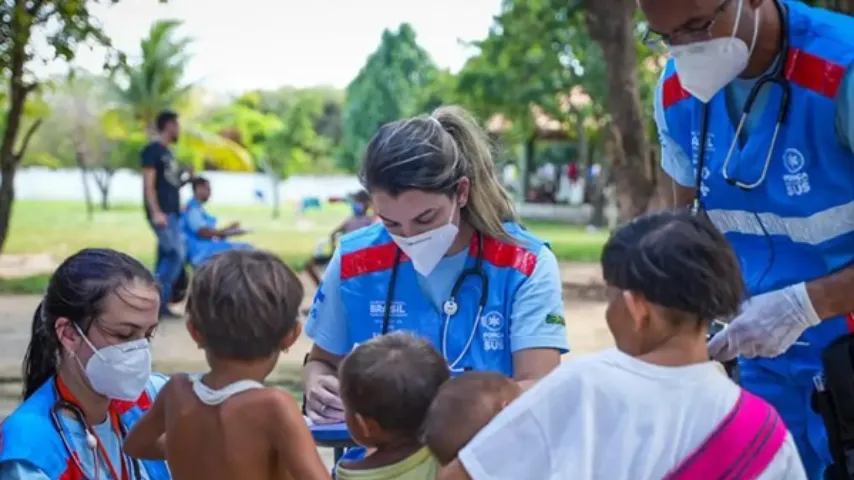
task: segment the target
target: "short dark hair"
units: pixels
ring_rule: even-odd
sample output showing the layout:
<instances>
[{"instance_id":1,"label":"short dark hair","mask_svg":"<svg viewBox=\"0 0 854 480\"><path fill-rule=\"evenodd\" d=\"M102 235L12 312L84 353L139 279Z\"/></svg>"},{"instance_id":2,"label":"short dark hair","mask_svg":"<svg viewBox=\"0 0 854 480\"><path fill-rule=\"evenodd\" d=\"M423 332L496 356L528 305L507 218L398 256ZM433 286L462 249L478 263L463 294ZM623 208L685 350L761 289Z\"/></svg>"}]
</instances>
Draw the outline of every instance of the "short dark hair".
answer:
<instances>
[{"instance_id":1,"label":"short dark hair","mask_svg":"<svg viewBox=\"0 0 854 480\"><path fill-rule=\"evenodd\" d=\"M299 307L304 297L304 288L296 274L274 254L256 250L231 250L216 255L208 261L194 274L187 303L189 320L205 341L205 347L214 357L239 360L255 360L271 356L280 350L282 341L297 327Z\"/></svg>"},{"instance_id":2,"label":"short dark hair","mask_svg":"<svg viewBox=\"0 0 854 480\"><path fill-rule=\"evenodd\" d=\"M674 212L659 212L639 217L617 229L604 246L601 261L605 284L624 290L641 293L649 301L680 315L674 317L692 316L704 326L714 319L735 316L746 293L738 260L728 242L705 215L695 215L686 209Z\"/></svg>"},{"instance_id":3,"label":"short dark hair","mask_svg":"<svg viewBox=\"0 0 854 480\"><path fill-rule=\"evenodd\" d=\"M407 435L418 435L430 405L440 386L450 378L450 373L446 362L429 341L406 333L397 332L372 339L360 345L345 358L339 369L341 396L347 409L364 417L374 420L386 431Z\"/></svg>"},{"instance_id":4,"label":"short dark hair","mask_svg":"<svg viewBox=\"0 0 854 480\"><path fill-rule=\"evenodd\" d=\"M352 199L355 201L363 203L369 203L371 199L369 193L364 190L360 190L353 194Z\"/></svg>"},{"instance_id":5,"label":"short dark hair","mask_svg":"<svg viewBox=\"0 0 854 480\"><path fill-rule=\"evenodd\" d=\"M192 188L195 193L196 189L202 186L207 186L210 184L209 180L203 177L194 177L191 181Z\"/></svg>"},{"instance_id":6,"label":"short dark hair","mask_svg":"<svg viewBox=\"0 0 854 480\"><path fill-rule=\"evenodd\" d=\"M521 388L514 380L500 373L494 372L466 372L442 385L432 403L423 426L423 443L428 447L439 462L444 465L451 462L463 447L509 403L521 394Z\"/></svg>"},{"instance_id":7,"label":"short dark hair","mask_svg":"<svg viewBox=\"0 0 854 480\"><path fill-rule=\"evenodd\" d=\"M163 132L168 124L178 119L178 114L171 110L164 110L159 112L156 118L155 124L158 132Z\"/></svg>"}]
</instances>

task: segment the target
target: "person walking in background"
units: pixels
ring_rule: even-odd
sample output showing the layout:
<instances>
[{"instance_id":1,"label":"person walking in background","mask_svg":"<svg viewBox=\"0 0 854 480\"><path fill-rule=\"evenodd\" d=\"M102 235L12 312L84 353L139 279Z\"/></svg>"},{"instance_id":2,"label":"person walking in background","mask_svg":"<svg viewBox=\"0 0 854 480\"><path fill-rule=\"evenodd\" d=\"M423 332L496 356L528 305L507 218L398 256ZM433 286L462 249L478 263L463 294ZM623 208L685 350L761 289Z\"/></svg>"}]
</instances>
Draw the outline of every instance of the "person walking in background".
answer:
<instances>
[{"instance_id":1,"label":"person walking in background","mask_svg":"<svg viewBox=\"0 0 854 480\"><path fill-rule=\"evenodd\" d=\"M179 127L178 116L174 111L165 110L158 114L156 121L157 137L141 151L141 164L143 175L144 206L147 218L157 238L157 259L155 267L155 274L160 285L161 303L161 317L176 317L168 308L174 283L180 275L185 262L185 247L180 226L180 187L189 181L190 176L187 171L179 166L169 146L177 141L179 136Z\"/></svg>"}]
</instances>

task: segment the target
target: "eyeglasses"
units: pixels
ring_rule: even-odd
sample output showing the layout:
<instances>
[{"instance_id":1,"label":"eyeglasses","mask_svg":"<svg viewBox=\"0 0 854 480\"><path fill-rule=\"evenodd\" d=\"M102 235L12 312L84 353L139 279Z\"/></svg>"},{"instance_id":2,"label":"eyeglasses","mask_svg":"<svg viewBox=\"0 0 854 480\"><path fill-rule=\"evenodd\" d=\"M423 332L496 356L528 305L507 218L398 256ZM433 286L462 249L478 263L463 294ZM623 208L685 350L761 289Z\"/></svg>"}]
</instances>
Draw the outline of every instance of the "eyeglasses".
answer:
<instances>
[{"instance_id":1,"label":"eyeglasses","mask_svg":"<svg viewBox=\"0 0 854 480\"><path fill-rule=\"evenodd\" d=\"M646 27L642 36L642 41L645 45L654 50L660 52L665 52L672 44L689 44L708 40L712 38L711 31L717 21L732 0L723 0L719 6L714 11L711 18L698 25L688 25L677 28L675 31L669 34L658 33Z\"/></svg>"}]
</instances>

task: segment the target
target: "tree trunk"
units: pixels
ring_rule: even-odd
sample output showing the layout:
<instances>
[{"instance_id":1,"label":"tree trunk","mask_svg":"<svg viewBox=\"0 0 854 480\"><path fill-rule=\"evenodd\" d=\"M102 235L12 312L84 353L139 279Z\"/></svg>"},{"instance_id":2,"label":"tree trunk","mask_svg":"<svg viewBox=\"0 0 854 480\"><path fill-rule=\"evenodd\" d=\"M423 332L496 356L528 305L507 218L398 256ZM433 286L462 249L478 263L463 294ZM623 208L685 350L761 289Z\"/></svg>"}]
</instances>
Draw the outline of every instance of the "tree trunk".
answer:
<instances>
[{"instance_id":1,"label":"tree trunk","mask_svg":"<svg viewBox=\"0 0 854 480\"><path fill-rule=\"evenodd\" d=\"M75 157L78 168L80 170L84 196L85 205L87 214L87 220L92 221L94 217L94 207L88 181L89 175L89 171L86 165L84 154L79 149L76 153Z\"/></svg>"},{"instance_id":2,"label":"tree trunk","mask_svg":"<svg viewBox=\"0 0 854 480\"><path fill-rule=\"evenodd\" d=\"M33 83L24 83L24 66L26 62L26 49L30 39L30 26L23 11L24 2L16 2L10 20L4 19L7 24L3 34L10 32L14 38L11 42L11 48L6 49L4 60L8 61L8 99L9 105L6 114L6 128L0 144L0 200L0 250L1 252L8 236L8 228L14 200L14 181L17 168L30 140L41 123L41 119L34 122L25 134L17 153L15 147L27 97L37 86Z\"/></svg>"},{"instance_id":3,"label":"tree trunk","mask_svg":"<svg viewBox=\"0 0 854 480\"><path fill-rule=\"evenodd\" d=\"M272 189L271 193L273 206L272 207L272 215L273 219L278 219L280 216L280 207L279 188L279 184L280 180L276 175L271 172L270 177Z\"/></svg>"},{"instance_id":4,"label":"tree trunk","mask_svg":"<svg viewBox=\"0 0 854 480\"><path fill-rule=\"evenodd\" d=\"M14 184L16 172L16 168L12 168L0 167L0 175L3 175L0 179L0 246L4 245L7 239L9 230L9 225L11 217L15 194L14 189Z\"/></svg>"},{"instance_id":5,"label":"tree trunk","mask_svg":"<svg viewBox=\"0 0 854 480\"><path fill-rule=\"evenodd\" d=\"M584 0L587 27L591 38L599 44L606 62L608 82L608 110L612 119L612 138L614 142L613 169L619 212L618 221L622 223L646 212L656 191L655 166L650 164L646 131L642 114L638 84L635 26L633 17L636 7L636 0Z\"/></svg>"},{"instance_id":6,"label":"tree trunk","mask_svg":"<svg viewBox=\"0 0 854 480\"><path fill-rule=\"evenodd\" d=\"M107 168L103 168L96 174L94 176L99 192L101 196L100 201L101 209L106 212L110 207L109 200L109 196L112 177L115 172L112 170Z\"/></svg>"},{"instance_id":7,"label":"tree trunk","mask_svg":"<svg viewBox=\"0 0 854 480\"><path fill-rule=\"evenodd\" d=\"M532 174L535 170L535 165L536 161L535 157L536 153L536 136L532 134L532 137L525 142L522 162L521 175L520 174L522 201L526 202L530 201L530 179Z\"/></svg>"}]
</instances>

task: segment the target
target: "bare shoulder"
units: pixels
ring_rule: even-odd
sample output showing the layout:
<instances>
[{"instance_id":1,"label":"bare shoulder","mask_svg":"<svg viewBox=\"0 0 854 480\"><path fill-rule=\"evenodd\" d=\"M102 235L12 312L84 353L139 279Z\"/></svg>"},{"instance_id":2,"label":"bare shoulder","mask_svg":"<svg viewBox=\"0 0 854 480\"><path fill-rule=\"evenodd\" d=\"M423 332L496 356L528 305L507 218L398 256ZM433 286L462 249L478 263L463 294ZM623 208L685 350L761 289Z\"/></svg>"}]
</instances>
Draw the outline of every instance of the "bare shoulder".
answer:
<instances>
[{"instance_id":1,"label":"bare shoulder","mask_svg":"<svg viewBox=\"0 0 854 480\"><path fill-rule=\"evenodd\" d=\"M290 424L297 421L303 425L306 425L299 405L290 393L282 389L273 387L266 387L251 392L251 397L247 398L248 402L245 406L249 411L254 412L258 419L271 426L275 423L275 427L277 430L281 428L283 423Z\"/></svg>"},{"instance_id":2,"label":"bare shoulder","mask_svg":"<svg viewBox=\"0 0 854 480\"><path fill-rule=\"evenodd\" d=\"M191 382L188 374L184 373L178 373L180 374L171 375L170 377L160 390L157 396L157 400L161 402L170 402L180 398L182 393L191 389Z\"/></svg>"},{"instance_id":3,"label":"bare shoulder","mask_svg":"<svg viewBox=\"0 0 854 480\"><path fill-rule=\"evenodd\" d=\"M189 387L191 384L190 376L186 373L180 373L169 376L171 377L168 380L161 390L161 394L178 391L181 389Z\"/></svg>"}]
</instances>

